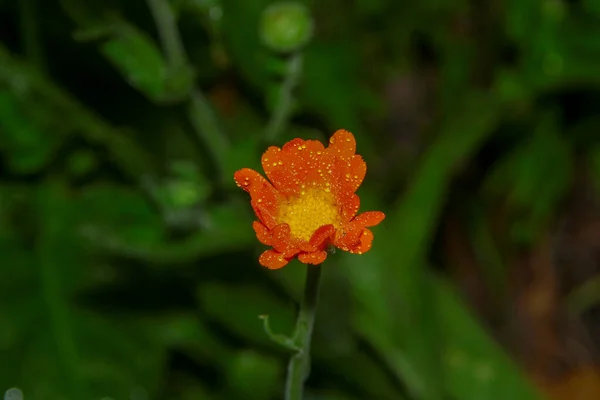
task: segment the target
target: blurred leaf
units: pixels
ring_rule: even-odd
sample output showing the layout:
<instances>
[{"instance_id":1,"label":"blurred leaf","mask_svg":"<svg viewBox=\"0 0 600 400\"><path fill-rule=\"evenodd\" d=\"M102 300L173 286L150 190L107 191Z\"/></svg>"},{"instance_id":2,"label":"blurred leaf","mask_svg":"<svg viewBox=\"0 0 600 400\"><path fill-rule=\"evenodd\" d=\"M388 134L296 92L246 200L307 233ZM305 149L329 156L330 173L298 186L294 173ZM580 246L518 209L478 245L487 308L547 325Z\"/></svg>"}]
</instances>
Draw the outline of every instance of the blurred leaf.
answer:
<instances>
[{"instance_id":1,"label":"blurred leaf","mask_svg":"<svg viewBox=\"0 0 600 400\"><path fill-rule=\"evenodd\" d=\"M495 196L506 194L509 206L518 212L526 211L527 215L524 219L517 221L515 234L518 241L531 242L553 215L556 207L569 187L573 170L571 148L569 142L557 132L558 127L552 117L552 113L542 118L535 132L520 145L497 164L489 175L484 185L484 190L489 194Z\"/></svg>"},{"instance_id":2,"label":"blurred leaf","mask_svg":"<svg viewBox=\"0 0 600 400\"><path fill-rule=\"evenodd\" d=\"M158 213L152 209L146 198L141 193L125 188L120 188L113 186L97 186L89 188L82 193L78 200L78 207L74 210L84 231L93 230L112 231L119 239L132 245L141 244L149 245L159 243L164 237L162 222ZM112 205L107 208L107 204Z\"/></svg>"},{"instance_id":3,"label":"blurred leaf","mask_svg":"<svg viewBox=\"0 0 600 400\"><path fill-rule=\"evenodd\" d=\"M269 0L257 0L253 1L239 0L222 0L222 7L223 14L221 27L224 40L232 62L248 83L257 89L264 89L268 83L270 78L265 64L271 56L265 47L260 43L258 29L260 18L263 11L273 1Z\"/></svg>"},{"instance_id":4,"label":"blurred leaf","mask_svg":"<svg viewBox=\"0 0 600 400\"><path fill-rule=\"evenodd\" d=\"M197 362L214 363L224 372L228 367L236 356L235 351L225 345L219 336L209 328L205 321L200 320L198 316L191 313L179 313L171 315L156 317L157 331L157 338L168 347L184 351Z\"/></svg>"},{"instance_id":5,"label":"blurred leaf","mask_svg":"<svg viewBox=\"0 0 600 400\"><path fill-rule=\"evenodd\" d=\"M260 163L261 156L260 153L260 137L256 136L247 136L234 142L232 147L228 155L228 161L226 165L230 168L225 174L232 177L236 171L242 168L249 168L254 169L257 171L262 171L262 167ZM236 188L235 182L232 178L227 181L229 188Z\"/></svg>"},{"instance_id":6,"label":"blurred leaf","mask_svg":"<svg viewBox=\"0 0 600 400\"><path fill-rule=\"evenodd\" d=\"M441 279L433 277L432 281L440 309L442 332L446 340L443 357L445 380L449 393L454 397L466 400L500 400L510 398L526 400L535 399L541 399L541 395L533 387L516 365L496 343L492 340L468 311L466 306L448 283Z\"/></svg>"},{"instance_id":7,"label":"blurred leaf","mask_svg":"<svg viewBox=\"0 0 600 400\"><path fill-rule=\"evenodd\" d=\"M293 330L295 318L291 308L286 306L269 292L255 286L227 285L216 283L205 283L198 288L198 298L202 308L214 319L245 340L274 348L278 348L268 337L264 331L262 322L258 317L262 315L268 315L274 332L289 335ZM235 307L230 306L235 303Z\"/></svg>"},{"instance_id":8,"label":"blurred leaf","mask_svg":"<svg viewBox=\"0 0 600 400\"><path fill-rule=\"evenodd\" d=\"M70 134L78 134L83 136L91 142L103 144L109 151L110 155L127 174L136 179L152 165L147 154L128 137L125 132L116 129L100 118L94 113L83 106L75 99L34 68L12 56L4 47L0 44L0 92L4 92L3 88L12 94L10 98L16 98L23 105L32 121L38 121L43 128L42 132L29 131L32 123L23 123L24 130L18 134L36 135L44 133L44 137L46 141L50 138L63 138ZM9 129L16 129L15 120L19 115L18 110L14 117L3 119L2 123L9 123ZM8 95L2 94L2 106L7 107L15 107ZM36 148L37 154L46 154L47 149L40 150ZM27 146L25 155L30 158L30 150ZM48 142L42 142L42 146L44 145L52 147ZM4 108L1 112L6 112L11 110ZM48 136L50 132L55 136Z\"/></svg>"},{"instance_id":9,"label":"blurred leaf","mask_svg":"<svg viewBox=\"0 0 600 400\"><path fill-rule=\"evenodd\" d=\"M0 81L0 130L2 134L0 138L0 147L7 159L8 165L14 172L26 174L37 172L51 161L55 153L69 131L61 124L61 120L54 115L45 107L32 106L28 98L19 97L3 87Z\"/></svg>"},{"instance_id":10,"label":"blurred leaf","mask_svg":"<svg viewBox=\"0 0 600 400\"><path fill-rule=\"evenodd\" d=\"M369 94L365 87L360 86L360 80L357 75L359 57L354 46L341 43L333 43L315 42L307 47L305 51L303 74L298 92L299 101L301 101L303 107L324 116L328 121L330 126L335 129L344 128L356 133L362 132L358 111L363 107ZM367 149L363 148L362 153Z\"/></svg>"},{"instance_id":11,"label":"blurred leaf","mask_svg":"<svg viewBox=\"0 0 600 400\"><path fill-rule=\"evenodd\" d=\"M434 228L454 170L468 157L494 129L501 106L483 94L471 93L463 98L442 122L443 131L424 155L408 189L399 205L375 231L376 238L373 249L361 259L344 257L349 266L359 310L356 319L357 328L387 361L399 377L405 380L412 395L427 399L439 399L441 395L439 383L445 379L440 364L443 335L439 335L441 328L436 301L437 296L423 268L426 251L434 233ZM362 263L371 263L367 269ZM395 331L394 337L386 336Z\"/></svg>"},{"instance_id":12,"label":"blurred leaf","mask_svg":"<svg viewBox=\"0 0 600 400\"><path fill-rule=\"evenodd\" d=\"M100 44L100 51L123 75L127 82L142 92L151 99L159 103L177 101L186 98L192 86L193 80L193 73L184 66L173 69L165 61L161 52L149 36L134 26L123 21L119 21L118 24L113 25L109 37Z\"/></svg>"},{"instance_id":13,"label":"blurred leaf","mask_svg":"<svg viewBox=\"0 0 600 400\"><path fill-rule=\"evenodd\" d=\"M78 277L85 273L87 258L73 236L73 204L66 189L58 183L48 183L40 186L30 204L41 224L34 252L27 251L24 243L17 247L18 242L13 241L14 251L10 267L19 267L19 275L12 278L5 276L4 283L9 287L16 284L12 289L0 291L2 315L8 317L3 325L11 334L0 342L5 359L18 363L19 367L4 363L0 376L0 387L19 386L31 400L52 398L77 399L111 396L117 398L126 398L135 390L155 391L163 355L161 347L153 339L149 327L137 324L133 318L126 322L113 320L74 305L74 298L82 282ZM10 249L8 240L1 240L3 255Z\"/></svg>"},{"instance_id":14,"label":"blurred leaf","mask_svg":"<svg viewBox=\"0 0 600 400\"><path fill-rule=\"evenodd\" d=\"M101 26L111 15L115 15L116 11L117 2L113 0L87 0L83 2L76 0L59 0L61 7L68 16L78 24L86 26Z\"/></svg>"},{"instance_id":15,"label":"blurred leaf","mask_svg":"<svg viewBox=\"0 0 600 400\"><path fill-rule=\"evenodd\" d=\"M149 37L133 26L129 24L122 23L114 30L110 38L101 44L101 51L115 66L123 75L130 84L139 89L152 99L160 99L163 94L163 85L167 67L159 50Z\"/></svg>"},{"instance_id":16,"label":"blurred leaf","mask_svg":"<svg viewBox=\"0 0 600 400\"><path fill-rule=\"evenodd\" d=\"M272 398L275 393L280 394L281 388L284 377L284 371L283 364L277 359L249 350L242 350L237 355L235 359L230 363L227 375L227 381L224 399L233 399L242 398L250 400L260 400Z\"/></svg>"},{"instance_id":17,"label":"blurred leaf","mask_svg":"<svg viewBox=\"0 0 600 400\"><path fill-rule=\"evenodd\" d=\"M256 243L255 233L250 229L252 220L246 209L237 203L227 203L216 206L206 207L207 214L210 218L206 223L207 227L198 231L186 238L170 242L160 242L146 241L136 242L125 240L115 227L110 228L106 227L87 225L82 233L86 240L97 248L112 253L143 261L147 263L160 265L194 261L199 258L227 251L232 251L249 247ZM140 228L140 237L142 237L144 228ZM148 232L154 236L155 232Z\"/></svg>"},{"instance_id":18,"label":"blurred leaf","mask_svg":"<svg viewBox=\"0 0 600 400\"><path fill-rule=\"evenodd\" d=\"M128 83L143 93L150 99L158 103L171 103L187 98L192 87L194 78L193 72L185 65L169 65L163 56L162 52L151 37L146 33L120 16L120 10L116 7L109 4L72 2L71 0L62 0L61 4L71 18L79 27L73 36L80 41L100 40L99 47L100 51L113 66L118 70Z\"/></svg>"}]
</instances>

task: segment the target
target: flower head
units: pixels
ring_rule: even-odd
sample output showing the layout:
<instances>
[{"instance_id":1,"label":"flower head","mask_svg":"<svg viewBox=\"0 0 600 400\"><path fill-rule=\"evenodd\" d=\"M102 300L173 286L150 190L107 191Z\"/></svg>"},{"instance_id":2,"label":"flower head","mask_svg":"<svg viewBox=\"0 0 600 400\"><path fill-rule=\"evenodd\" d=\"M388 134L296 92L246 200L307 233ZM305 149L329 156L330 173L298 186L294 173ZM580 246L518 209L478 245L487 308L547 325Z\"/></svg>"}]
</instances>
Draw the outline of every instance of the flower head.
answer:
<instances>
[{"instance_id":1,"label":"flower head","mask_svg":"<svg viewBox=\"0 0 600 400\"><path fill-rule=\"evenodd\" d=\"M379 224L386 216L380 211L369 211L356 216L361 201L356 193L366 174L366 164L360 155L355 154L356 144L354 136L346 130L337 130L329 141L329 147L325 148L320 141L295 139L280 148L272 146L262 155L262 165L268 180L252 169L244 168L233 174L237 185L250 194L252 207L258 219L253 224L258 240L273 248L263 252L259 258L260 264L271 269L281 268L295 257L307 264L319 264L326 260L328 247L333 246L352 253L361 254L371 249L373 234L368 228Z\"/></svg>"}]
</instances>

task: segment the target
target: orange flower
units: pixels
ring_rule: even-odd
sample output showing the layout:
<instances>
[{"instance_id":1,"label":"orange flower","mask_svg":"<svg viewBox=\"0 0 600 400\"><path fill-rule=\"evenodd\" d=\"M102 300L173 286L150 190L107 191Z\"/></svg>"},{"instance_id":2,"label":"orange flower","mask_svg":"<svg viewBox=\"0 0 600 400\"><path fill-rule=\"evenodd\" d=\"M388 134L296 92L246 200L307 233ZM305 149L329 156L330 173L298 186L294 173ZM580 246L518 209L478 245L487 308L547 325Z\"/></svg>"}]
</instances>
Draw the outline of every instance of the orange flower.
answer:
<instances>
[{"instance_id":1,"label":"orange flower","mask_svg":"<svg viewBox=\"0 0 600 400\"><path fill-rule=\"evenodd\" d=\"M377 225L386 217L382 212L370 211L357 215L360 199L355 193L364 179L366 172L366 164L360 155L355 155L356 145L354 136L346 130L337 130L330 139L330 146L326 149L320 141L295 139L287 143L281 148L270 146L262 157L262 166L270 182L257 172L246 167L233 174L237 185L250 194L252 207L259 220L252 223L259 242L274 248L262 253L259 259L260 264L271 269L281 268L296 256L303 263L318 265L327 258L327 248L332 245L355 254L361 254L370 250L374 234L367 228Z\"/></svg>"}]
</instances>

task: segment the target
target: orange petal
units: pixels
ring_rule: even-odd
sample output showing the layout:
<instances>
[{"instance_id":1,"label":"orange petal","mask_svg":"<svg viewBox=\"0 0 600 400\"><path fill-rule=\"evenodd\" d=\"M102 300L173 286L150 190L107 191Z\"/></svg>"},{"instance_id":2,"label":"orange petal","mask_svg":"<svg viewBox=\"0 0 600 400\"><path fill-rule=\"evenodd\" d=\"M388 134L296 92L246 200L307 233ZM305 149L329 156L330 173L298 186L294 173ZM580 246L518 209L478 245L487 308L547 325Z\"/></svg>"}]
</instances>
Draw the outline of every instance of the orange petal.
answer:
<instances>
[{"instance_id":1,"label":"orange petal","mask_svg":"<svg viewBox=\"0 0 600 400\"><path fill-rule=\"evenodd\" d=\"M372 232L368 229L364 229L360 237L358 244L352 248L349 249L349 252L356 254L361 254L365 253L371 249L374 236Z\"/></svg>"},{"instance_id":2,"label":"orange petal","mask_svg":"<svg viewBox=\"0 0 600 400\"><path fill-rule=\"evenodd\" d=\"M271 245L272 243L271 239L271 235L268 229L265 225L258 221L254 221L252 226L256 234L258 240L262 243L266 245Z\"/></svg>"},{"instance_id":3,"label":"orange petal","mask_svg":"<svg viewBox=\"0 0 600 400\"><path fill-rule=\"evenodd\" d=\"M257 217L269 228L275 227L275 220L279 207L279 195L273 186L261 175L252 169L245 168L235 172L234 177L237 185L249 193L251 197L251 204Z\"/></svg>"},{"instance_id":4,"label":"orange petal","mask_svg":"<svg viewBox=\"0 0 600 400\"><path fill-rule=\"evenodd\" d=\"M272 250L267 250L260 255L259 259L259 263L263 266L269 269L277 269L281 268L286 265L290 261L288 259L284 258L282 254Z\"/></svg>"},{"instance_id":5,"label":"orange petal","mask_svg":"<svg viewBox=\"0 0 600 400\"><path fill-rule=\"evenodd\" d=\"M288 151L292 151L297 148L301 146L304 142L304 140L300 138L295 138L288 142L283 145L282 150L288 152Z\"/></svg>"},{"instance_id":6,"label":"orange petal","mask_svg":"<svg viewBox=\"0 0 600 400\"><path fill-rule=\"evenodd\" d=\"M309 243L311 247L315 250L322 249L328 239L330 239L335 233L335 229L333 225L329 224L330 225L325 225L319 228L315 231L310 239Z\"/></svg>"},{"instance_id":7,"label":"orange petal","mask_svg":"<svg viewBox=\"0 0 600 400\"><path fill-rule=\"evenodd\" d=\"M333 242L333 244L337 247L343 250L348 251L353 248L359 243L361 234L365 228L362 226L357 224L349 223L341 229L337 230Z\"/></svg>"},{"instance_id":8,"label":"orange petal","mask_svg":"<svg viewBox=\"0 0 600 400\"><path fill-rule=\"evenodd\" d=\"M327 256L327 252L325 251L316 251L318 252L305 253L301 253L298 257L299 261L306 264L311 264L316 265L320 264L324 262Z\"/></svg>"},{"instance_id":9,"label":"orange petal","mask_svg":"<svg viewBox=\"0 0 600 400\"><path fill-rule=\"evenodd\" d=\"M360 245L361 240L364 240L364 232L367 231L366 227L370 227L378 225L385 217L384 213L377 211L368 211L357 216L349 223L345 225L341 231L336 232L336 235L334 239L334 245L344 250L349 251Z\"/></svg>"},{"instance_id":10,"label":"orange petal","mask_svg":"<svg viewBox=\"0 0 600 400\"><path fill-rule=\"evenodd\" d=\"M372 227L377 225L385 219L385 214L379 211L369 211L362 213L355 217L352 222L353 223L361 225L363 227Z\"/></svg>"},{"instance_id":11,"label":"orange petal","mask_svg":"<svg viewBox=\"0 0 600 400\"><path fill-rule=\"evenodd\" d=\"M345 160L349 160L355 154L356 150L356 142L354 137L352 133L344 129L340 129L335 132L332 136L329 141L330 144L328 150L333 156L339 157Z\"/></svg>"},{"instance_id":12,"label":"orange petal","mask_svg":"<svg viewBox=\"0 0 600 400\"><path fill-rule=\"evenodd\" d=\"M276 225L271 231L272 243L274 249L282 253L285 258L290 258L297 254L300 250L298 241L291 237L291 231L289 225L285 223Z\"/></svg>"},{"instance_id":13,"label":"orange petal","mask_svg":"<svg viewBox=\"0 0 600 400\"><path fill-rule=\"evenodd\" d=\"M337 200L338 204L341 208L342 217L346 221L350 221L355 216L359 209L360 205L360 200L359 196L354 193L350 191L346 191L348 192L337 194Z\"/></svg>"},{"instance_id":14,"label":"orange petal","mask_svg":"<svg viewBox=\"0 0 600 400\"><path fill-rule=\"evenodd\" d=\"M362 183L365 177L367 169L366 163L360 155L354 155L350 160L347 167L346 173L344 176L345 182L354 192L358 189Z\"/></svg>"},{"instance_id":15,"label":"orange petal","mask_svg":"<svg viewBox=\"0 0 600 400\"><path fill-rule=\"evenodd\" d=\"M282 149L272 146L262 156L262 164L266 174L269 179L278 190L287 195L293 195L298 194L301 190L303 184L305 187L316 186L322 186L326 182L326 173L332 164L332 157L326 153L325 149L322 143L312 140L305 141L301 139L294 139L284 145Z\"/></svg>"}]
</instances>

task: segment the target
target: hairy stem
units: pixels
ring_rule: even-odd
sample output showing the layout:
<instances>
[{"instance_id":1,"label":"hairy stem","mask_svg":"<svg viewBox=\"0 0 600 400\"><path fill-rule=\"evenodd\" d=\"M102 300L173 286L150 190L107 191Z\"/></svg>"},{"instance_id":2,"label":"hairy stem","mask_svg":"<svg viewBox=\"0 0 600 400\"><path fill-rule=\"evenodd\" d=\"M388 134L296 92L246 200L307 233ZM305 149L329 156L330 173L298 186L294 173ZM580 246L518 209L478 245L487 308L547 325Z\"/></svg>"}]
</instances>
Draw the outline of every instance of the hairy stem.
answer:
<instances>
[{"instance_id":1,"label":"hairy stem","mask_svg":"<svg viewBox=\"0 0 600 400\"><path fill-rule=\"evenodd\" d=\"M310 364L310 348L313 329L316 313L321 273L321 266L312 266L308 265L306 279L304 295L300 308L296 324L295 332L293 340L298 350L290 359L288 366L285 390L285 400L302 400L303 396L304 383L309 374Z\"/></svg>"}]
</instances>

